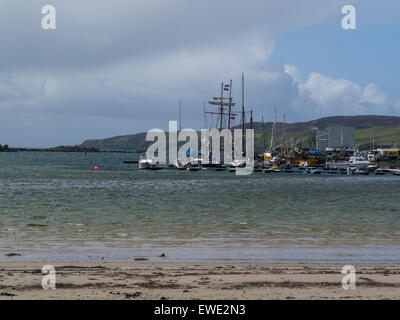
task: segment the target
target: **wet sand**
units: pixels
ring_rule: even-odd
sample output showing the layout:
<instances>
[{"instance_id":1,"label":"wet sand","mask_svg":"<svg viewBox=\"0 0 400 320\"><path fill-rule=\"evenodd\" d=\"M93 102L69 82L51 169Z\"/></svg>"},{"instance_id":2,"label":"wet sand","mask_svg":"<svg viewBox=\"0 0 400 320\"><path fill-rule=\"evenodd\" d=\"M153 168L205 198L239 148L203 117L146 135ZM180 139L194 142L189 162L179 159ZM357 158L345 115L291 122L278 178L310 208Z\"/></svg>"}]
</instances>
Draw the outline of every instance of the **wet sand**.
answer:
<instances>
[{"instance_id":1,"label":"wet sand","mask_svg":"<svg viewBox=\"0 0 400 320\"><path fill-rule=\"evenodd\" d=\"M0 299L157 299L288 299L400 299L400 265L369 264L355 265L357 273L357 286L355 290L343 290L341 282L344 276L341 272L343 264L292 263L288 264L265 263L154 263L146 261L136 261L129 263L60 263L54 264L56 271L56 290L43 290L41 283L44 275L40 272L44 264L32 263L0 263Z\"/></svg>"}]
</instances>

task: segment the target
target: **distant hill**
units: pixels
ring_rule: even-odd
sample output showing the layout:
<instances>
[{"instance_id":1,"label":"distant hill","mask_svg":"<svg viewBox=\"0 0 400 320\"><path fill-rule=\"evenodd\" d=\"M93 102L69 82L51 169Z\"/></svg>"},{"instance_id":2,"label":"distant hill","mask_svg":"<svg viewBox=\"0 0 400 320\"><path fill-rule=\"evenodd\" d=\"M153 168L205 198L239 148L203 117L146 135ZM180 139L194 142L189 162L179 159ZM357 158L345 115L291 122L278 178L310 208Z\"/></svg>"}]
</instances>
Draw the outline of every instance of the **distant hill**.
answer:
<instances>
[{"instance_id":1,"label":"distant hill","mask_svg":"<svg viewBox=\"0 0 400 320\"><path fill-rule=\"evenodd\" d=\"M127 135L123 136L119 136L103 139L97 139L87 140L82 143L79 147L93 147L102 151L130 151L145 150L149 145L149 143L145 141L146 133L138 133L140 134Z\"/></svg>"},{"instance_id":2,"label":"distant hill","mask_svg":"<svg viewBox=\"0 0 400 320\"><path fill-rule=\"evenodd\" d=\"M379 146L382 144L387 146L400 145L400 117L386 116L364 115L366 116L343 116L327 117L307 122L289 123L283 125L280 121L276 125L276 140L278 144L283 141L282 135L284 127L285 133L285 140L293 142L294 145L300 145L307 146L314 136L312 128L324 129L329 126L356 127L356 142L357 146L366 146L371 143L372 129L374 127L375 137L375 145ZM80 145L81 148L95 148L104 151L146 150L151 143L145 141L146 133L141 133L137 134L113 137L105 139L87 140ZM256 150L262 150L264 147L264 136L266 146L268 146L271 136L273 122L268 122L263 124L259 122L254 122L255 136L255 145Z\"/></svg>"}]
</instances>

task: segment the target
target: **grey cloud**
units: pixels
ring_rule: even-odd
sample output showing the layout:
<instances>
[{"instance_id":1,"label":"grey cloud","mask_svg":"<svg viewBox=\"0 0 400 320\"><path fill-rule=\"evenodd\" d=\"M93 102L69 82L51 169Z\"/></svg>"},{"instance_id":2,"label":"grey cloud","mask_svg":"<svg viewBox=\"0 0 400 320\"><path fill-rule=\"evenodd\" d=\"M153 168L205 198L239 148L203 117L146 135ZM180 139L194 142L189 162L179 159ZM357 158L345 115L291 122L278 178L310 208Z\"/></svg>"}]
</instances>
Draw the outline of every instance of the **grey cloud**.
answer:
<instances>
[{"instance_id":1,"label":"grey cloud","mask_svg":"<svg viewBox=\"0 0 400 320\"><path fill-rule=\"evenodd\" d=\"M225 44L234 43L239 45L248 34L256 30L266 36L312 23L322 18L342 1L333 1L328 4L315 0L296 2L290 0L274 1L245 1L241 0L223 1L152 0L140 1L123 0L113 1L100 1L94 0L76 1L52 0L57 10L57 30L48 32L40 29L41 7L47 3L43 1L3 0L0 13L1 27L0 42L8 49L0 51L0 67L4 70L52 68L87 68L131 58L158 57L167 53L183 49L194 50L205 47L219 47Z\"/></svg>"},{"instance_id":2,"label":"grey cloud","mask_svg":"<svg viewBox=\"0 0 400 320\"><path fill-rule=\"evenodd\" d=\"M345 1L241 0L226 1L150 0L143 1L53 0L57 13L57 30L43 31L40 26L42 16L41 9L49 1L33 0L0 0L0 116L2 123L0 130L0 143L40 146L78 143L87 138L105 137L109 135L134 133L156 127L166 128L169 120L177 119L178 99L183 99L185 126L199 128L202 121L203 101L218 93L220 81L234 80L234 97L240 98L240 73L245 70L247 83L246 100L255 110L257 116L271 114L274 107L286 108L292 115L292 119L304 117L304 108L308 108L310 117L317 115L321 106L308 95L301 94L300 84L284 70L284 64L267 64L274 49L274 41L281 33L312 25L338 14ZM383 98L374 95L374 88L369 88L366 97L369 103Z\"/></svg>"}]
</instances>

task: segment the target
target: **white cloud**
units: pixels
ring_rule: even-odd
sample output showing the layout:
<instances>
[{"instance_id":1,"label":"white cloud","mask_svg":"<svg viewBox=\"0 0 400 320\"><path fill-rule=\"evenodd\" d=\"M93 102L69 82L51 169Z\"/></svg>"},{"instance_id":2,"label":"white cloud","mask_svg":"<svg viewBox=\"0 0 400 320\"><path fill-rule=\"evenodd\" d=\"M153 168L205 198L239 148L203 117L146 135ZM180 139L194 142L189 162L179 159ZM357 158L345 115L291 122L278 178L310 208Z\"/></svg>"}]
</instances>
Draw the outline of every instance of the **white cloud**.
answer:
<instances>
[{"instance_id":1,"label":"white cloud","mask_svg":"<svg viewBox=\"0 0 400 320\"><path fill-rule=\"evenodd\" d=\"M285 73L291 76L293 80L293 85L298 87L299 96L291 102L292 110L300 114L299 112L311 114L315 117L321 116L340 115L377 114L388 114L393 111L395 105L388 102L389 100L386 94L380 90L376 84L370 83L363 88L359 85L350 80L344 79L334 79L316 72L312 72L306 81L302 83L300 71L297 67L290 65L285 65L283 69Z\"/></svg>"},{"instance_id":2,"label":"white cloud","mask_svg":"<svg viewBox=\"0 0 400 320\"><path fill-rule=\"evenodd\" d=\"M285 64L284 67L284 72L291 76L293 78L293 82L296 83L300 83L302 79L300 71L297 67L293 65Z\"/></svg>"},{"instance_id":3,"label":"white cloud","mask_svg":"<svg viewBox=\"0 0 400 320\"><path fill-rule=\"evenodd\" d=\"M400 100L398 100L394 102L394 109L398 112L400 112Z\"/></svg>"},{"instance_id":4,"label":"white cloud","mask_svg":"<svg viewBox=\"0 0 400 320\"><path fill-rule=\"evenodd\" d=\"M309 75L308 81L299 84L300 94L310 97L311 100L315 102L320 109L330 113L334 107L336 109L336 113L340 113L344 110L350 111L349 108L355 108L362 94L362 90L359 85L345 79L333 79L315 72L314 72Z\"/></svg>"},{"instance_id":5,"label":"white cloud","mask_svg":"<svg viewBox=\"0 0 400 320\"><path fill-rule=\"evenodd\" d=\"M377 85L370 83L365 87L361 101L361 102L370 103L377 105L386 105L388 98L386 94L379 89Z\"/></svg>"}]
</instances>

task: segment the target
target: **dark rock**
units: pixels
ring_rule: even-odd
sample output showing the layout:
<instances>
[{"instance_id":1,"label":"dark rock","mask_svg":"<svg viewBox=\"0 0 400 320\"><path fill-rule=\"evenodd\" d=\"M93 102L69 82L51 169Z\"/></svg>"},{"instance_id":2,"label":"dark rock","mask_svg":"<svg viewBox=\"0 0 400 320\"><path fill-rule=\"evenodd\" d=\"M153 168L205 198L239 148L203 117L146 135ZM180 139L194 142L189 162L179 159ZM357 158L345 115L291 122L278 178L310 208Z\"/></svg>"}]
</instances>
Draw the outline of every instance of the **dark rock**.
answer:
<instances>
[{"instance_id":1,"label":"dark rock","mask_svg":"<svg viewBox=\"0 0 400 320\"><path fill-rule=\"evenodd\" d=\"M0 292L0 296L4 296L13 297L17 295L14 294L6 292L2 292L1 294Z\"/></svg>"},{"instance_id":2,"label":"dark rock","mask_svg":"<svg viewBox=\"0 0 400 320\"><path fill-rule=\"evenodd\" d=\"M136 298L141 296L143 294L140 292L136 292L132 294L126 293L125 294L125 298L127 299L132 298Z\"/></svg>"},{"instance_id":3,"label":"dark rock","mask_svg":"<svg viewBox=\"0 0 400 320\"><path fill-rule=\"evenodd\" d=\"M8 257L21 256L21 254L15 253L8 253L4 255Z\"/></svg>"}]
</instances>

